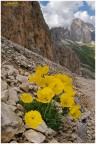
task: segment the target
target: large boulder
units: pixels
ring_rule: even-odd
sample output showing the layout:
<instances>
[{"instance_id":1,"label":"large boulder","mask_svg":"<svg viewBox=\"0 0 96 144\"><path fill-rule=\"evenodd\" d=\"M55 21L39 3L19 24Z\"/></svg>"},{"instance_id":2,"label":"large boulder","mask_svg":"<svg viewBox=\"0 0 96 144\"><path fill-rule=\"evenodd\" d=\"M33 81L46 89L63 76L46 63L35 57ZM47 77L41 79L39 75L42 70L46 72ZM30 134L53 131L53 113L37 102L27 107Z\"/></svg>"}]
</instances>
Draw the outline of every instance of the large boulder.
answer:
<instances>
[{"instance_id":1,"label":"large boulder","mask_svg":"<svg viewBox=\"0 0 96 144\"><path fill-rule=\"evenodd\" d=\"M16 115L10 107L6 104L2 102L1 105L1 129L2 133L1 140L3 143L7 143L8 142L12 139L15 134L22 133L24 132L24 125L21 118Z\"/></svg>"}]
</instances>

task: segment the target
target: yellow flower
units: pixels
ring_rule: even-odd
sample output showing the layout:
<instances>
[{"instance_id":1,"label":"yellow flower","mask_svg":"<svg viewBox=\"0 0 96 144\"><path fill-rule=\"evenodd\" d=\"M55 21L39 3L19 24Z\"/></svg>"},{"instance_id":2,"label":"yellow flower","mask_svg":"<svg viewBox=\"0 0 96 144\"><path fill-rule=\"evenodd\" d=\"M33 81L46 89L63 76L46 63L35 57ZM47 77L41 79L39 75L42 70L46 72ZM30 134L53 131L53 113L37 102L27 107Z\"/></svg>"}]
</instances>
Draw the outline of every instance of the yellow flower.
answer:
<instances>
[{"instance_id":1,"label":"yellow flower","mask_svg":"<svg viewBox=\"0 0 96 144\"><path fill-rule=\"evenodd\" d=\"M60 105L63 107L73 107L71 106L75 105L74 98L69 95L65 93L66 94L62 94L60 98L60 103L61 101Z\"/></svg>"},{"instance_id":2,"label":"yellow flower","mask_svg":"<svg viewBox=\"0 0 96 144\"><path fill-rule=\"evenodd\" d=\"M76 91L74 91L73 87L72 89L72 85L64 85L64 92L70 95L70 96L74 96L76 93Z\"/></svg>"},{"instance_id":3,"label":"yellow flower","mask_svg":"<svg viewBox=\"0 0 96 144\"><path fill-rule=\"evenodd\" d=\"M30 76L28 80L29 82L33 82L37 83L38 86L42 87L46 87L46 85L45 78L38 75L32 75L34 76Z\"/></svg>"},{"instance_id":4,"label":"yellow flower","mask_svg":"<svg viewBox=\"0 0 96 144\"><path fill-rule=\"evenodd\" d=\"M63 89L64 89L64 85L61 81L60 79L56 78L54 79L53 79L52 83L49 84L49 86L54 92L54 93L58 95L58 94L62 93Z\"/></svg>"},{"instance_id":5,"label":"yellow flower","mask_svg":"<svg viewBox=\"0 0 96 144\"><path fill-rule=\"evenodd\" d=\"M37 98L38 96L37 101L44 103L49 103L53 97L54 96L54 92L48 87L44 88L42 90L38 90L37 93Z\"/></svg>"},{"instance_id":6,"label":"yellow flower","mask_svg":"<svg viewBox=\"0 0 96 144\"><path fill-rule=\"evenodd\" d=\"M20 98L21 101L25 103L31 103L33 101L33 97L30 95L26 93L23 93Z\"/></svg>"},{"instance_id":7,"label":"yellow flower","mask_svg":"<svg viewBox=\"0 0 96 144\"><path fill-rule=\"evenodd\" d=\"M45 78L43 77L37 77L37 85L40 87L44 87L42 88L46 87L46 85Z\"/></svg>"},{"instance_id":8,"label":"yellow flower","mask_svg":"<svg viewBox=\"0 0 96 144\"><path fill-rule=\"evenodd\" d=\"M60 79L64 84L68 84L72 83L72 78L71 78L64 74L55 74L54 76Z\"/></svg>"},{"instance_id":9,"label":"yellow flower","mask_svg":"<svg viewBox=\"0 0 96 144\"><path fill-rule=\"evenodd\" d=\"M80 105L75 105L75 106L71 108L69 114L72 118L76 119L80 117L81 115L81 111L78 109L80 109Z\"/></svg>"},{"instance_id":10,"label":"yellow flower","mask_svg":"<svg viewBox=\"0 0 96 144\"><path fill-rule=\"evenodd\" d=\"M38 66L36 70L36 75L43 75L48 73L49 71L49 67L45 65L46 66Z\"/></svg>"},{"instance_id":11,"label":"yellow flower","mask_svg":"<svg viewBox=\"0 0 96 144\"><path fill-rule=\"evenodd\" d=\"M28 81L31 82L36 82L37 80L37 76L35 75L31 75L33 76L29 76Z\"/></svg>"},{"instance_id":12,"label":"yellow flower","mask_svg":"<svg viewBox=\"0 0 96 144\"><path fill-rule=\"evenodd\" d=\"M54 76L50 76L48 75L44 77L46 82L47 86L51 83L53 82L51 81L53 81L55 77Z\"/></svg>"},{"instance_id":13,"label":"yellow flower","mask_svg":"<svg viewBox=\"0 0 96 144\"><path fill-rule=\"evenodd\" d=\"M35 129L36 127L37 129L38 125L42 123L42 119L41 115L38 111L34 110L36 111L30 110L32 111L27 112L24 117L24 119L26 123L26 125L30 127Z\"/></svg>"}]
</instances>

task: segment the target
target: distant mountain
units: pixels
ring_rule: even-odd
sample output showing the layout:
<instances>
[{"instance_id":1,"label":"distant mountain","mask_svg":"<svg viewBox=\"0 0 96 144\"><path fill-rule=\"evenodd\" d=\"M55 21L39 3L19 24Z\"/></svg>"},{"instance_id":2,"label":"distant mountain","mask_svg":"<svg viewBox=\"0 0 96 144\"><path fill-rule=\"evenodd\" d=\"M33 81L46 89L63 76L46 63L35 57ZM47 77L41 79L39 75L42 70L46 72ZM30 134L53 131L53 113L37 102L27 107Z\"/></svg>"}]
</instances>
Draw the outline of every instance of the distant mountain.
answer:
<instances>
[{"instance_id":1,"label":"distant mountain","mask_svg":"<svg viewBox=\"0 0 96 144\"><path fill-rule=\"evenodd\" d=\"M62 39L65 40L63 39L68 39L73 41L84 42L84 43L88 42L88 43L92 41L95 41L95 28L92 24L86 23L82 20L78 18L76 19L74 19L70 25L70 27L65 29L65 28L58 27L54 28L51 29L51 35L52 39L57 41Z\"/></svg>"},{"instance_id":2,"label":"distant mountain","mask_svg":"<svg viewBox=\"0 0 96 144\"><path fill-rule=\"evenodd\" d=\"M94 28L93 24L87 23L86 24L91 31L95 31L95 26Z\"/></svg>"},{"instance_id":3,"label":"distant mountain","mask_svg":"<svg viewBox=\"0 0 96 144\"><path fill-rule=\"evenodd\" d=\"M91 42L91 32L87 25L85 24L87 23L83 23L85 22L78 18L76 19L74 19L71 24L70 31L70 39L74 41L88 42Z\"/></svg>"},{"instance_id":4,"label":"distant mountain","mask_svg":"<svg viewBox=\"0 0 96 144\"><path fill-rule=\"evenodd\" d=\"M95 30L93 25L91 24L85 23L80 19L77 19L73 20L70 26L70 29L66 28L66 29L60 27L52 28L51 31L51 37L54 47L55 62L60 63L60 64L65 66L66 68L66 59L70 58L69 62L69 66L71 63L72 67L68 66L70 67L67 68L74 72L75 71L78 69L77 67L79 67L79 72L81 71L81 75L82 75L87 78L94 78L95 68L95 46L90 43L90 42L95 40ZM78 62L73 62L73 60L76 61Z\"/></svg>"}]
</instances>

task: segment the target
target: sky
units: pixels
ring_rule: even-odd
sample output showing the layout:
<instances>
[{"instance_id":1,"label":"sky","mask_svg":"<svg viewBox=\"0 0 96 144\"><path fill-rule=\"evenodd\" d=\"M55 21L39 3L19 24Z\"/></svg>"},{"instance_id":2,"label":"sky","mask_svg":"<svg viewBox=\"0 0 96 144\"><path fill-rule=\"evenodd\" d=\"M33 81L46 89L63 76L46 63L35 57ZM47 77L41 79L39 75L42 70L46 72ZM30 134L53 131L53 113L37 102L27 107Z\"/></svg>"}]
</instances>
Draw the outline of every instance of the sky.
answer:
<instances>
[{"instance_id":1,"label":"sky","mask_svg":"<svg viewBox=\"0 0 96 144\"><path fill-rule=\"evenodd\" d=\"M43 15L47 24L48 24L49 28L56 27L65 27L65 28L69 26L70 26L71 23L73 19L78 18L82 19L85 23L86 22L93 24L95 27L95 1L89 0L91 1L71 1L65 0L67 1L40 1L40 4Z\"/></svg>"}]
</instances>

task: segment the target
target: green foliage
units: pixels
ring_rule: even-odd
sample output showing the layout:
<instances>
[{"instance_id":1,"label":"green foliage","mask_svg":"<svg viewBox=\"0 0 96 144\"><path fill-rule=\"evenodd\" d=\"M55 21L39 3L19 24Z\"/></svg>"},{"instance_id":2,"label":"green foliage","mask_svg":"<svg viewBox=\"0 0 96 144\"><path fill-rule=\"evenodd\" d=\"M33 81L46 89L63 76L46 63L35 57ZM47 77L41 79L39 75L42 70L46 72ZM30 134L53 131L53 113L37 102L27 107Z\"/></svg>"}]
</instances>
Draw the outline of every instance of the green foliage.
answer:
<instances>
[{"instance_id":1,"label":"green foliage","mask_svg":"<svg viewBox=\"0 0 96 144\"><path fill-rule=\"evenodd\" d=\"M92 77L90 78L94 78L90 75L90 72L94 73L95 71L95 49L94 45L93 45L89 43L79 43L75 42L73 43L70 41L69 40L70 46L69 47L73 49L79 58L81 62L81 66L82 68L87 70L88 72L89 70L89 75Z\"/></svg>"},{"instance_id":2,"label":"green foliage","mask_svg":"<svg viewBox=\"0 0 96 144\"><path fill-rule=\"evenodd\" d=\"M42 116L43 120L44 120L48 127L53 128L51 129L56 130L60 129L61 125L62 125L61 120L61 114L57 108L56 107L55 103L54 102L48 103L50 104L41 103L35 100L33 102L28 104L24 103L21 101L20 100L20 104L24 107L24 113L25 113L31 110L36 110L40 112Z\"/></svg>"}]
</instances>

